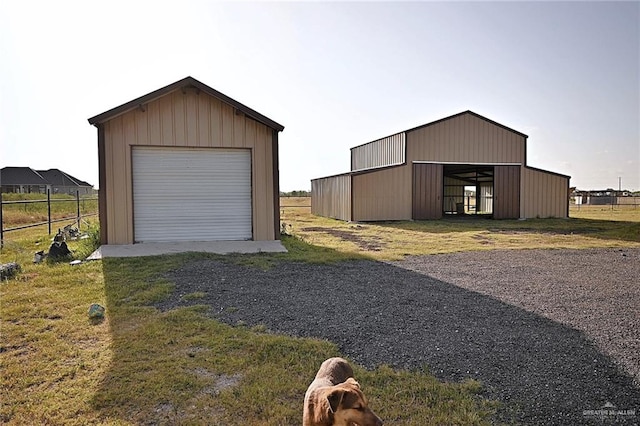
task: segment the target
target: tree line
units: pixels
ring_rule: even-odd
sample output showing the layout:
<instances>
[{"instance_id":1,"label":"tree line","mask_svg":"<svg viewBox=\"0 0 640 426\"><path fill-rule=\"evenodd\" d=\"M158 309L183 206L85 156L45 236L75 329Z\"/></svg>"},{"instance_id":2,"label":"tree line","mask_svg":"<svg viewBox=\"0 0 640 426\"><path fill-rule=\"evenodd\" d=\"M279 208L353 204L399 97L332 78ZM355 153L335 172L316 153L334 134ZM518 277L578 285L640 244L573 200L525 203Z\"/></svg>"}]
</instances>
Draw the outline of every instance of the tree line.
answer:
<instances>
[{"instance_id":1,"label":"tree line","mask_svg":"<svg viewBox=\"0 0 640 426\"><path fill-rule=\"evenodd\" d=\"M311 196L311 192L306 190L293 190L295 191L285 192L281 191L280 194L281 197L309 197Z\"/></svg>"}]
</instances>

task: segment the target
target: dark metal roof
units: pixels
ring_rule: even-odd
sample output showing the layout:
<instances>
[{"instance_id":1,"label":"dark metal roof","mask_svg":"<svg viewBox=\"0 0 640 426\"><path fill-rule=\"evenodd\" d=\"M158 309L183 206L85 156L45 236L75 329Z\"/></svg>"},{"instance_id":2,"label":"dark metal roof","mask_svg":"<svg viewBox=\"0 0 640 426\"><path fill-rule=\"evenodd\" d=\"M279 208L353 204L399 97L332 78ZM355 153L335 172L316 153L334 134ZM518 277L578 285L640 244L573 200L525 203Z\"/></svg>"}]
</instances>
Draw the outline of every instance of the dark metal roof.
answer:
<instances>
[{"instance_id":1,"label":"dark metal roof","mask_svg":"<svg viewBox=\"0 0 640 426\"><path fill-rule=\"evenodd\" d=\"M57 186L83 186L92 187L92 185L86 182L80 180L58 169L51 169L47 170L41 170L37 171L43 178L51 184Z\"/></svg>"},{"instance_id":2,"label":"dark metal roof","mask_svg":"<svg viewBox=\"0 0 640 426\"><path fill-rule=\"evenodd\" d=\"M51 169L44 171L36 171L28 167L5 167L0 170L0 183L3 185L43 185L66 186L82 186L93 187L88 183L75 178L58 169Z\"/></svg>"},{"instance_id":3,"label":"dark metal roof","mask_svg":"<svg viewBox=\"0 0 640 426\"><path fill-rule=\"evenodd\" d=\"M48 183L39 173L28 167L5 167L0 170L0 183L3 185L47 185Z\"/></svg>"},{"instance_id":4,"label":"dark metal roof","mask_svg":"<svg viewBox=\"0 0 640 426\"><path fill-rule=\"evenodd\" d=\"M103 123L113 118L174 91L190 87L193 87L214 97L244 113L247 116L277 131L282 131L285 127L254 110L235 100L189 76L183 79L114 108L88 119L89 123L92 125Z\"/></svg>"}]
</instances>

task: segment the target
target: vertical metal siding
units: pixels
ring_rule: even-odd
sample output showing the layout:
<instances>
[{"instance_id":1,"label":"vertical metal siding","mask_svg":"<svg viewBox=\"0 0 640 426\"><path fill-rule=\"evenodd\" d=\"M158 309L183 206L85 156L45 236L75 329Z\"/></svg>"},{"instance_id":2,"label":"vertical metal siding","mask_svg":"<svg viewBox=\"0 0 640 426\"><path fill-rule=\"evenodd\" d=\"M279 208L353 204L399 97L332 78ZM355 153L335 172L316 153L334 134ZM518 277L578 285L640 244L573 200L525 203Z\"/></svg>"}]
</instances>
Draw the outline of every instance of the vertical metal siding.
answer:
<instances>
[{"instance_id":1,"label":"vertical metal siding","mask_svg":"<svg viewBox=\"0 0 640 426\"><path fill-rule=\"evenodd\" d=\"M442 217L443 205L442 206L443 184L443 166L440 164L413 164L413 190L412 219L417 220L438 219Z\"/></svg>"},{"instance_id":2,"label":"vertical metal siding","mask_svg":"<svg viewBox=\"0 0 640 426\"><path fill-rule=\"evenodd\" d=\"M411 183L410 168L404 165L354 174L352 179L353 221L406 220L411 220Z\"/></svg>"},{"instance_id":3,"label":"vertical metal siding","mask_svg":"<svg viewBox=\"0 0 640 426\"><path fill-rule=\"evenodd\" d=\"M352 171L388 166L401 164L405 163L406 143L406 134L403 132L371 142L351 149L351 163Z\"/></svg>"},{"instance_id":4,"label":"vertical metal siding","mask_svg":"<svg viewBox=\"0 0 640 426\"><path fill-rule=\"evenodd\" d=\"M522 188L522 205L524 218L544 218L553 217L564 218L568 217L569 181L569 177L547 172L541 170L524 167L522 174L523 183Z\"/></svg>"},{"instance_id":5,"label":"vertical metal siding","mask_svg":"<svg viewBox=\"0 0 640 426\"><path fill-rule=\"evenodd\" d=\"M494 166L494 194L493 203L494 207L493 216L496 219L516 219L520 217L520 177L521 175L520 166Z\"/></svg>"},{"instance_id":6,"label":"vertical metal siding","mask_svg":"<svg viewBox=\"0 0 640 426\"><path fill-rule=\"evenodd\" d=\"M311 210L312 214L346 221L351 221L352 202L351 195L351 176L347 174L311 180Z\"/></svg>"},{"instance_id":7,"label":"vertical metal siding","mask_svg":"<svg viewBox=\"0 0 640 426\"><path fill-rule=\"evenodd\" d=\"M406 138L406 162L423 161L462 163L513 163L524 164L526 139L525 137L469 114L465 114L432 125L408 131Z\"/></svg>"},{"instance_id":8,"label":"vertical metal siding","mask_svg":"<svg viewBox=\"0 0 640 426\"><path fill-rule=\"evenodd\" d=\"M183 91L178 90L148 103L141 108L126 113L104 123L105 140L106 188L108 231L107 238L110 244L128 244L133 242L133 206L131 156L131 150L133 146L188 147L211 147L246 148L251 149L253 217L253 239L258 240L270 240L275 238L274 186L270 184L273 178L272 144L273 140L272 129L240 114L236 114L234 108L211 96L192 90Z\"/></svg>"}]
</instances>

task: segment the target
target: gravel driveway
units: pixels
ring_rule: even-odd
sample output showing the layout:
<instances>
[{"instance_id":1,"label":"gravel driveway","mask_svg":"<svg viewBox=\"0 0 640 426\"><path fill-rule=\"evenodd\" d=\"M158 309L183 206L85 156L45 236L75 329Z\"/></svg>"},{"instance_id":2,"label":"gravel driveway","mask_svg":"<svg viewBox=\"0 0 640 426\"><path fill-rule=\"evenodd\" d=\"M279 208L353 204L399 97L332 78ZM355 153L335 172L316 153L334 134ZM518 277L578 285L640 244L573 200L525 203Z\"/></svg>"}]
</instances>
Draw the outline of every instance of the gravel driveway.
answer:
<instances>
[{"instance_id":1,"label":"gravel driveway","mask_svg":"<svg viewBox=\"0 0 640 426\"><path fill-rule=\"evenodd\" d=\"M525 424L566 424L602 423L601 419L589 418L589 410L600 410L609 403L628 415L608 416L604 421L637 424L640 420L640 299L640 249L600 249L596 250L538 250L477 252L414 257L398 262L351 261L330 265L314 265L284 262L267 271L215 261L193 261L166 276L177 284L172 297L157 306L164 310L193 303L209 303L214 317L229 324L265 325L272 331L297 336L324 338L336 343L344 354L365 367L387 364L400 368L426 368L440 380L457 381L471 377L483 383L486 397L504 402L497 419ZM206 292L206 298L190 302L181 300L181 296L194 292ZM632 417L627 410L636 410Z\"/></svg>"}]
</instances>

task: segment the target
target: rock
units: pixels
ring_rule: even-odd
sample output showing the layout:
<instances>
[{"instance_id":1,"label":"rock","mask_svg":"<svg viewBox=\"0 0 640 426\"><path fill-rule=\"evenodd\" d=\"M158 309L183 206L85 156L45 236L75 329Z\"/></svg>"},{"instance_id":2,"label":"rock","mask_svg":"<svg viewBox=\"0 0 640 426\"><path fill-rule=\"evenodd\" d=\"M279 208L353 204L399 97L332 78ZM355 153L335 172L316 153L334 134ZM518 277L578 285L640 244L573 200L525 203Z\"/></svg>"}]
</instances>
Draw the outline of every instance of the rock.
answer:
<instances>
[{"instance_id":1,"label":"rock","mask_svg":"<svg viewBox=\"0 0 640 426\"><path fill-rule=\"evenodd\" d=\"M14 262L10 262L12 263L2 264L0 266L0 279L7 279L11 278L17 274L21 269L20 265Z\"/></svg>"},{"instance_id":2,"label":"rock","mask_svg":"<svg viewBox=\"0 0 640 426\"><path fill-rule=\"evenodd\" d=\"M88 315L90 319L100 319L104 318L105 310L105 309L102 305L95 303L89 306Z\"/></svg>"}]
</instances>

